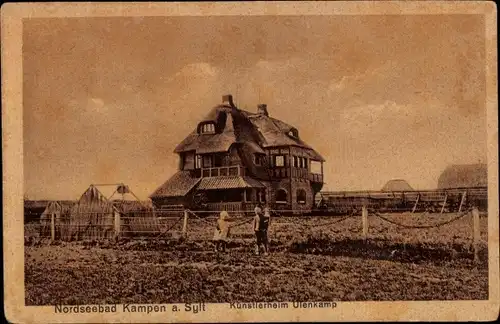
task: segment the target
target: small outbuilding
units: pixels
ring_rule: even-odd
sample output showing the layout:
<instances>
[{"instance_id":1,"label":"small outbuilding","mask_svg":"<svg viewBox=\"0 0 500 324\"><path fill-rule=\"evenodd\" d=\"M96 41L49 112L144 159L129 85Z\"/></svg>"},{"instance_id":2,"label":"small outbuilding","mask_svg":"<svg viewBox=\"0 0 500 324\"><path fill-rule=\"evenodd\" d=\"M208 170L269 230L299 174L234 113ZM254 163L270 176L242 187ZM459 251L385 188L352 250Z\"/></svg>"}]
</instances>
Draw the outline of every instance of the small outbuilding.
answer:
<instances>
[{"instance_id":1,"label":"small outbuilding","mask_svg":"<svg viewBox=\"0 0 500 324\"><path fill-rule=\"evenodd\" d=\"M51 227L52 217L54 217L55 225L55 238L59 239L66 235L70 223L69 212L75 203L71 201L50 201L40 217L40 237L51 237Z\"/></svg>"},{"instance_id":2,"label":"small outbuilding","mask_svg":"<svg viewBox=\"0 0 500 324\"><path fill-rule=\"evenodd\" d=\"M461 165L451 165L446 168L441 174L438 180L438 189L463 188L471 188L488 187L487 164L463 164Z\"/></svg>"},{"instance_id":3,"label":"small outbuilding","mask_svg":"<svg viewBox=\"0 0 500 324\"><path fill-rule=\"evenodd\" d=\"M54 217L55 238L67 241L87 239L107 239L114 238L116 234L115 220L119 218L120 222L120 236L127 236L134 235L138 233L159 232L160 227L151 202L139 200L128 187L119 183L113 195L107 196L97 187L100 185L91 185L81 196L78 201L69 203L56 201L49 202L40 219L40 236L45 237L51 237L51 222ZM119 199L124 198L127 193L135 200Z\"/></svg>"}]
</instances>

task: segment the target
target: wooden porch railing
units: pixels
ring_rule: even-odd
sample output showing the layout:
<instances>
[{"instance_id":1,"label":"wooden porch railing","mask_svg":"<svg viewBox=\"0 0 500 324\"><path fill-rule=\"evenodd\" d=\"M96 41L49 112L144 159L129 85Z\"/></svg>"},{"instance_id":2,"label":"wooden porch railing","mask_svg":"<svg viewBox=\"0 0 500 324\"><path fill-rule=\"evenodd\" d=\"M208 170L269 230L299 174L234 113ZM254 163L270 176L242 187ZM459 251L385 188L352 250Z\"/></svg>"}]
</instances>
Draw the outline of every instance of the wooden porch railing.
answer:
<instances>
[{"instance_id":1,"label":"wooden porch railing","mask_svg":"<svg viewBox=\"0 0 500 324\"><path fill-rule=\"evenodd\" d=\"M239 165L238 165L233 166L216 167L208 168L202 168L201 171L201 177L208 177L229 176L244 176L244 168Z\"/></svg>"},{"instance_id":2,"label":"wooden porch railing","mask_svg":"<svg viewBox=\"0 0 500 324\"><path fill-rule=\"evenodd\" d=\"M253 211L257 205L257 202L222 202L220 203L207 203L207 209L210 211L220 211L225 210L229 212L253 212Z\"/></svg>"},{"instance_id":3,"label":"wooden porch railing","mask_svg":"<svg viewBox=\"0 0 500 324\"><path fill-rule=\"evenodd\" d=\"M228 212L238 212L242 211L243 207L243 203L241 202L222 202L218 203L207 203L207 209L210 211L220 211L225 210Z\"/></svg>"}]
</instances>

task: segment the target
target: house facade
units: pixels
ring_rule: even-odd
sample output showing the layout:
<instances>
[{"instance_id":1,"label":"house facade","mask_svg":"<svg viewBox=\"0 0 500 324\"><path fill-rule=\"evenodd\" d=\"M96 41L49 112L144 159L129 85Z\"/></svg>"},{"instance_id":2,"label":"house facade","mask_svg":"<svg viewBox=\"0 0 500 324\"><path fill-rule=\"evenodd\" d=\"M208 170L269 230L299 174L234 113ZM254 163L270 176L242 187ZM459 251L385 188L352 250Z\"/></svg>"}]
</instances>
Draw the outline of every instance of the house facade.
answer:
<instances>
[{"instance_id":1,"label":"house facade","mask_svg":"<svg viewBox=\"0 0 500 324\"><path fill-rule=\"evenodd\" d=\"M261 104L257 106L256 112L249 112L236 107L230 94L222 97L222 103L211 109L207 116L200 120L195 130L184 139L175 149L179 157L178 171L169 179L152 193L150 197L156 207L161 209L181 207L231 211L252 210L257 203L269 203L273 209L281 210L308 211L312 209L315 194L320 191L323 185L323 157L301 139L298 129L269 115L267 105Z\"/></svg>"}]
</instances>

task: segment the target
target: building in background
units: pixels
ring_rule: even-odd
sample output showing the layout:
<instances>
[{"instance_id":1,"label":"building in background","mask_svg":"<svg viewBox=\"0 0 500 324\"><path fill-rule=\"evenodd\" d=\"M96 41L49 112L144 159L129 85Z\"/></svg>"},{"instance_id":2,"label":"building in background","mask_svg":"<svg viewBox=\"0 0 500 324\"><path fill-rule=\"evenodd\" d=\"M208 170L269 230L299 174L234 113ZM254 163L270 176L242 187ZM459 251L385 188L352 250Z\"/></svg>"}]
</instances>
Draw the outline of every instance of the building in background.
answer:
<instances>
[{"instance_id":1,"label":"building in background","mask_svg":"<svg viewBox=\"0 0 500 324\"><path fill-rule=\"evenodd\" d=\"M394 179L389 181L383 186L383 187L381 191L385 192L400 191L413 191L414 189L410 186L406 180L400 179Z\"/></svg>"},{"instance_id":2,"label":"building in background","mask_svg":"<svg viewBox=\"0 0 500 324\"><path fill-rule=\"evenodd\" d=\"M488 187L487 166L486 164L465 164L461 165L451 165L446 168L441 174L438 180L438 189L459 188L467 188Z\"/></svg>"}]
</instances>

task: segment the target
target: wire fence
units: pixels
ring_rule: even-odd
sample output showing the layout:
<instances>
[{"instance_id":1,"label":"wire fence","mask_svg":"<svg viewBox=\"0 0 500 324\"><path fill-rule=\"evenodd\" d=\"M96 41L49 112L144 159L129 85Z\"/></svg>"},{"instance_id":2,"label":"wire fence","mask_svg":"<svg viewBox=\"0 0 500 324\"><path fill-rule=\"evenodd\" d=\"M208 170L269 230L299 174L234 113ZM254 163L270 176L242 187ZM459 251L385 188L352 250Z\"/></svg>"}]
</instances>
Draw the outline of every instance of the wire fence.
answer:
<instances>
[{"instance_id":1,"label":"wire fence","mask_svg":"<svg viewBox=\"0 0 500 324\"><path fill-rule=\"evenodd\" d=\"M68 241L129 238L155 239L162 238L186 238L205 241L213 239L219 212L193 211L187 210L156 210L140 212L134 212L132 216L115 213L97 213L83 212L71 215L60 214L54 213L37 223L30 223L25 226L25 237L32 237ZM365 239L375 234L399 232L406 236L406 230L415 231L427 231L442 228L460 221L472 214L472 225L467 231L462 225L453 227L453 231L459 230L462 238L470 240L475 246L480 239L479 211L475 208L454 214L452 218L443 221L443 217L451 217L426 213L396 216L377 212L369 212L369 208L363 207L361 212L355 211L347 215L337 217L331 216L280 216L279 212L273 211L268 235L284 240L290 239L295 233L300 234L327 231L334 234L342 235L347 232L359 235ZM231 232L230 239L247 238L254 238L254 232L252 224L253 217L252 213L242 216L234 214L225 220L229 225ZM449 234L444 231L440 233L436 232L436 236Z\"/></svg>"}]
</instances>

